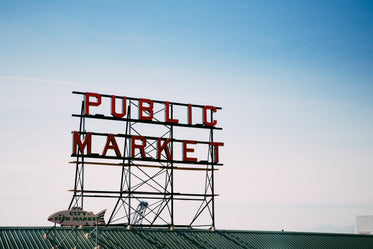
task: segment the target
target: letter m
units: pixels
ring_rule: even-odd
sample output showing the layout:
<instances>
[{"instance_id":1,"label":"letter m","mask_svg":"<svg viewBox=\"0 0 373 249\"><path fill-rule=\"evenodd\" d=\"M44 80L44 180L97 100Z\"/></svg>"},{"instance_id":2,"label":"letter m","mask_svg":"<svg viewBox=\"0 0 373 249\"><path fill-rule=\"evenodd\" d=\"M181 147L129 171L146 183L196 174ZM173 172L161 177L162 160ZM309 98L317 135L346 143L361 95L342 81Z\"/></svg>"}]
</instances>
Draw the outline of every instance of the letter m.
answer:
<instances>
[{"instance_id":1,"label":"letter m","mask_svg":"<svg viewBox=\"0 0 373 249\"><path fill-rule=\"evenodd\" d=\"M73 155L76 155L77 153L77 148L79 145L79 150L83 155L85 147L87 147L87 155L90 155L91 153L91 148L92 134L91 132L87 133L86 138L85 136L84 142L81 141L81 137L79 136L79 132L75 131L73 133Z\"/></svg>"}]
</instances>

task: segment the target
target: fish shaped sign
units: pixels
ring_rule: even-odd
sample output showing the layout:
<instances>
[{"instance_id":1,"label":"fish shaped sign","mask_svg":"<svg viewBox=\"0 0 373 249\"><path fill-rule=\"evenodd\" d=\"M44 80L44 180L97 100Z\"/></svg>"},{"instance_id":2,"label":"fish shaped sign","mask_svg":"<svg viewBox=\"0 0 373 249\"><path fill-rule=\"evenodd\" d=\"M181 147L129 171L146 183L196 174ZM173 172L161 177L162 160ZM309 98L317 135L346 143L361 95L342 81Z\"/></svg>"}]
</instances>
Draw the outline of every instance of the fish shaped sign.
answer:
<instances>
[{"instance_id":1,"label":"fish shaped sign","mask_svg":"<svg viewBox=\"0 0 373 249\"><path fill-rule=\"evenodd\" d=\"M68 210L65 210L54 213L48 217L48 220L54 223L60 224L64 226L93 226L99 223L101 224L105 224L104 217L106 210L106 209L96 214L92 212L84 211L82 208L78 207L74 207Z\"/></svg>"}]
</instances>

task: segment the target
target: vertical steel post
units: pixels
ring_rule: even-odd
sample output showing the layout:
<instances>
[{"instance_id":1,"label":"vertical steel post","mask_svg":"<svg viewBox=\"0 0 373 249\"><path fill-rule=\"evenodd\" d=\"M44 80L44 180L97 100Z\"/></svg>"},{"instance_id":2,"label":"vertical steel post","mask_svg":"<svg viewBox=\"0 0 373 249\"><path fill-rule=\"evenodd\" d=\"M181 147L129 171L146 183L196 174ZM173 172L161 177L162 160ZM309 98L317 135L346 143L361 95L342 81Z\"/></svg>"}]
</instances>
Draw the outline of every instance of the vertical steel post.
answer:
<instances>
[{"instance_id":1,"label":"vertical steel post","mask_svg":"<svg viewBox=\"0 0 373 249\"><path fill-rule=\"evenodd\" d=\"M124 158L122 162L123 162L121 174L120 189L119 197L114 207L111 215L107 224L107 227L111 223L117 211L118 206L122 200L122 204L124 203L123 200L123 192L126 186L127 187L128 187L126 183L129 177L128 169L126 169L126 160L125 160L127 153L129 145L127 141L128 141L128 137L125 137L124 144L123 158ZM130 132L130 121L126 121L125 135L128 135ZM127 109L127 112L130 118L131 109L130 108L130 104ZM128 162L128 166L130 164L129 160ZM125 205L123 208L126 209Z\"/></svg>"},{"instance_id":2,"label":"vertical steel post","mask_svg":"<svg viewBox=\"0 0 373 249\"><path fill-rule=\"evenodd\" d=\"M214 165L215 163L214 150L213 146L209 145L209 146L211 150L211 162L212 160L211 167L211 185L212 203L212 227L215 228L215 210L214 205L215 207L214 198L215 200L214 195ZM213 132L214 134L212 127L210 130L210 142L212 142L214 141ZM210 114L211 112L210 122L213 122L213 112L211 109Z\"/></svg>"},{"instance_id":3,"label":"vertical steel post","mask_svg":"<svg viewBox=\"0 0 373 249\"><path fill-rule=\"evenodd\" d=\"M80 194L81 207L83 208L84 185L84 152L79 149L78 149L76 159L75 179L74 186L74 193L71 201L69 205L69 209L74 206L74 200L75 202L75 206L78 206L79 202L79 197L77 193L78 190L80 186L80 189L81 193ZM85 110L85 102L83 99L81 109L81 113L79 129L79 136L85 136L80 134L85 131L85 116L84 118Z\"/></svg>"},{"instance_id":4,"label":"vertical steel post","mask_svg":"<svg viewBox=\"0 0 373 249\"><path fill-rule=\"evenodd\" d=\"M172 159L171 162L171 174L170 178L171 188L171 225L174 226L174 171L173 173L174 169L173 161ZM173 154L174 149L174 145L173 140L174 139L173 132L173 125L171 124L170 128L171 146L171 157L173 160L174 153ZM171 105L171 119L173 119L173 105Z\"/></svg>"},{"instance_id":5,"label":"vertical steel post","mask_svg":"<svg viewBox=\"0 0 373 249\"><path fill-rule=\"evenodd\" d=\"M131 198L131 173L132 161L129 159L128 159L128 225L132 224L131 223L131 203L132 205ZM132 152L132 138L130 138L129 149L129 154L130 156L127 158L130 158L132 156L131 154ZM129 101L128 118L130 120L131 118L131 107L132 101ZM131 131L132 127L131 121L130 121L126 121L129 122L129 126L128 135L131 135Z\"/></svg>"}]
</instances>

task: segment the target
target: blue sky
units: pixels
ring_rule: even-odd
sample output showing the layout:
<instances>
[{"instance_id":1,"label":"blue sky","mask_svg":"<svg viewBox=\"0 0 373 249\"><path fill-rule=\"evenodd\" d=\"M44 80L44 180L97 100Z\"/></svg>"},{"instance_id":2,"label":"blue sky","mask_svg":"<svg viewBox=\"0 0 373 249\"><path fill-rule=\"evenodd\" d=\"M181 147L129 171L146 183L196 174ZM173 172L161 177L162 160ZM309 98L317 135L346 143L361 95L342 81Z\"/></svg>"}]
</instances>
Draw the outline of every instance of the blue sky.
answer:
<instances>
[{"instance_id":1,"label":"blue sky","mask_svg":"<svg viewBox=\"0 0 373 249\"><path fill-rule=\"evenodd\" d=\"M71 131L77 129L77 122L69 115L78 112L80 99L70 93L74 90L87 91L181 102L222 106L223 110L219 118L223 130L220 137L225 143L221 156L225 166L217 175L217 192L222 193L217 201L217 228L310 231L322 226L353 229L356 214L373 214L372 184L370 178L373 172L373 7L372 1L313 1L306 3L295 1L110 1L1 1L0 6L0 110L3 115L0 132L2 139L0 154L1 173L4 179L1 184L2 213L25 210L29 205L35 214L31 220L2 218L0 225L49 225L46 216L68 205L71 195L64 190L72 188L74 171L67 164L71 150Z\"/></svg>"}]
</instances>

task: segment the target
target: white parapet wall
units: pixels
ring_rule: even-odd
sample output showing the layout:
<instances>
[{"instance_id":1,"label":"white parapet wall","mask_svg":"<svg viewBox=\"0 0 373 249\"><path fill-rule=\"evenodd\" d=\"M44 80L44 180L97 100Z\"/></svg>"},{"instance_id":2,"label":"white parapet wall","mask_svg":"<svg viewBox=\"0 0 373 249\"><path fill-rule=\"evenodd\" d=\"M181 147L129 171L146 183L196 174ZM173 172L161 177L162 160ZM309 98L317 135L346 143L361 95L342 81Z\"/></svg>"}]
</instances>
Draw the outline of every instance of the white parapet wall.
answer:
<instances>
[{"instance_id":1,"label":"white parapet wall","mask_svg":"<svg viewBox=\"0 0 373 249\"><path fill-rule=\"evenodd\" d=\"M363 234L373 234L373 215L358 215L360 216L356 216L356 224L358 233Z\"/></svg>"}]
</instances>

